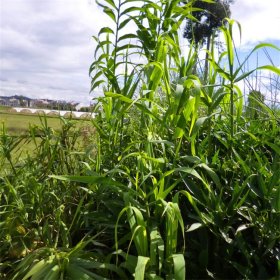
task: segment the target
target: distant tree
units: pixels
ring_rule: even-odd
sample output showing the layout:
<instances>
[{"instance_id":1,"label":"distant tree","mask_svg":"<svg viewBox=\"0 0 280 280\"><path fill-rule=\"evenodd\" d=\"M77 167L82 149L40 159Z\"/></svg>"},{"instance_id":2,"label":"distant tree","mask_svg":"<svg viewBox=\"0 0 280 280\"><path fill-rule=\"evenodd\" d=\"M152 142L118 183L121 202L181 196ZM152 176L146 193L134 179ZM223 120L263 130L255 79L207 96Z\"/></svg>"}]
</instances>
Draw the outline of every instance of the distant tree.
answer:
<instances>
[{"instance_id":1,"label":"distant tree","mask_svg":"<svg viewBox=\"0 0 280 280\"><path fill-rule=\"evenodd\" d=\"M19 97L19 99L20 107L24 107L25 105L25 103L23 97Z\"/></svg>"},{"instance_id":2,"label":"distant tree","mask_svg":"<svg viewBox=\"0 0 280 280\"><path fill-rule=\"evenodd\" d=\"M192 8L198 8L202 10L198 11L194 11L192 14L198 21L195 21L188 19L184 32L184 38L188 39L190 42L194 42L196 44L203 43L201 44L207 43L208 40L218 28L222 26L224 18L229 17L231 13L230 10L230 5L233 1L214 0L214 3L206 2L202 0L195 0Z\"/></svg>"},{"instance_id":3,"label":"distant tree","mask_svg":"<svg viewBox=\"0 0 280 280\"><path fill-rule=\"evenodd\" d=\"M235 0L213 0L213 3L206 2L202 0L194 0L193 4L193 8L197 8L202 10L197 11L193 11L192 15L198 20L196 21L188 19L185 27L183 37L187 39L191 43L195 44L196 47L203 46L206 42L206 48L209 52L210 46L211 38L218 28L222 26L223 20L231 15L230 9L230 5ZM206 52L205 65L205 77L207 77L208 67L208 52Z\"/></svg>"},{"instance_id":4,"label":"distant tree","mask_svg":"<svg viewBox=\"0 0 280 280\"><path fill-rule=\"evenodd\" d=\"M89 107L83 106L85 107L82 107L78 110L81 112L90 112L91 108Z\"/></svg>"}]
</instances>

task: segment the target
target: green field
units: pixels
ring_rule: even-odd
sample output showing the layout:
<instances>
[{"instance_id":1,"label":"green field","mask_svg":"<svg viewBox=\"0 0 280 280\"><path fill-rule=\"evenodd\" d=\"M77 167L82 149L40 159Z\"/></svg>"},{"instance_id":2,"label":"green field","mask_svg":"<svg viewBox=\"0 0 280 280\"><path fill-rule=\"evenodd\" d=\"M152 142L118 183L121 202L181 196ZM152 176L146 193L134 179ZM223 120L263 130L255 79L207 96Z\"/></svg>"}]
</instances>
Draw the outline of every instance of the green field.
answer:
<instances>
[{"instance_id":1,"label":"green field","mask_svg":"<svg viewBox=\"0 0 280 280\"><path fill-rule=\"evenodd\" d=\"M19 162L25 159L29 155L34 154L36 148L41 144L43 135L50 129L51 138L55 139L55 135L61 134L63 129L67 129L70 135L81 131L79 138L75 145L76 150L80 150L86 140L84 134L89 135L87 131L89 124L89 120L72 120L54 116L45 116L24 114L20 113L10 112L10 108L4 107L0 107L0 134L2 141L2 147L5 140L2 139L7 139L5 143L10 142L9 146L13 146L13 143L17 143L14 148L11 149L12 160ZM9 165L6 160L3 164L9 169ZM56 140L52 140L52 143Z\"/></svg>"},{"instance_id":2,"label":"green field","mask_svg":"<svg viewBox=\"0 0 280 280\"><path fill-rule=\"evenodd\" d=\"M4 123L4 125L8 132L14 135L22 134L27 132L29 128L29 126L39 126L41 125L44 118L43 116L33 115L26 115L18 113L13 113L0 111L0 119L2 126ZM47 125L54 129L59 129L61 126L61 120L57 117L47 117Z\"/></svg>"},{"instance_id":3,"label":"green field","mask_svg":"<svg viewBox=\"0 0 280 280\"><path fill-rule=\"evenodd\" d=\"M0 124L2 128L3 124L10 135L19 135L26 134L31 126L40 126L43 124L48 126L55 130L59 130L63 122L63 118L58 116L43 115L35 114L29 114L12 112L10 107L0 106ZM83 119L73 119L72 121L77 123L80 128L89 122Z\"/></svg>"}]
</instances>

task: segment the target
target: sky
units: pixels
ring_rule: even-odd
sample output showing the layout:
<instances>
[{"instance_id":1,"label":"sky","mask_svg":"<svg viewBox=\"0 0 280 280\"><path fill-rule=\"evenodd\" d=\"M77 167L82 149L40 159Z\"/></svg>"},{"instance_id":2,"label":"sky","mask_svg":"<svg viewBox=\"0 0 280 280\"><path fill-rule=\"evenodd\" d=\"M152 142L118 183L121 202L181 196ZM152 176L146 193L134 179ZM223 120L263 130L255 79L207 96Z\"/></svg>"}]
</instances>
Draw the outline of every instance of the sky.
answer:
<instances>
[{"instance_id":1,"label":"sky","mask_svg":"<svg viewBox=\"0 0 280 280\"><path fill-rule=\"evenodd\" d=\"M90 78L88 72L90 65L93 61L95 45L91 35L97 35L100 28L108 25L108 19L96 5L94 0L0 0L0 96L24 95L33 98L43 98L81 102L88 105L92 98L98 96L98 92L90 93ZM280 22L280 0L238 0L231 6L232 18L240 22L242 26L242 39L240 44L237 38L238 49L241 58L245 57L253 46L260 42L271 42L280 48L280 34L279 30ZM280 67L280 53L275 51L269 51L276 66ZM260 63L265 64L269 62L263 51L258 58Z\"/></svg>"}]
</instances>

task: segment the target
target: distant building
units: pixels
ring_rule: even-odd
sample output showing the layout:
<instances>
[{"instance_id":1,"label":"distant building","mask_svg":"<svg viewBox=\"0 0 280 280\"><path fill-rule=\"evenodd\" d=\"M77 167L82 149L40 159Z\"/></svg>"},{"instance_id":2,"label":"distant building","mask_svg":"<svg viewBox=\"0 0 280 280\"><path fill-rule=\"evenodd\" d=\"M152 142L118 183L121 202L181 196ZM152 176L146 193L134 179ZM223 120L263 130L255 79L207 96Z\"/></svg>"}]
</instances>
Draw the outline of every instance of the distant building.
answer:
<instances>
[{"instance_id":1,"label":"distant building","mask_svg":"<svg viewBox=\"0 0 280 280\"><path fill-rule=\"evenodd\" d=\"M15 95L10 97L6 96L0 96L0 105L5 106L15 107L32 108L45 109L56 110L60 110L77 111L78 103L76 102L70 102L53 100L45 99L33 99L23 96L22 96Z\"/></svg>"},{"instance_id":2,"label":"distant building","mask_svg":"<svg viewBox=\"0 0 280 280\"><path fill-rule=\"evenodd\" d=\"M16 107L16 106L20 106L20 101L19 100L15 98L11 98L10 100L9 98L9 106Z\"/></svg>"},{"instance_id":3,"label":"distant building","mask_svg":"<svg viewBox=\"0 0 280 280\"><path fill-rule=\"evenodd\" d=\"M5 99L0 98L0 105L5 106L6 104L6 103Z\"/></svg>"}]
</instances>

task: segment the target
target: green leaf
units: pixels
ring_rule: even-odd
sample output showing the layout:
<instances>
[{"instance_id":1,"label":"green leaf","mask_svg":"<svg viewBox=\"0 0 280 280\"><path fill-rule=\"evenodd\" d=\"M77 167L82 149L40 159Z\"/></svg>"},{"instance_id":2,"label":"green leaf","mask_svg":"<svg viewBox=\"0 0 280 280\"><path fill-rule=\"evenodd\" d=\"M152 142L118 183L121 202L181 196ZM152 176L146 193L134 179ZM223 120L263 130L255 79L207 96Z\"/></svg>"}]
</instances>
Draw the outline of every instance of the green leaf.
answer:
<instances>
[{"instance_id":1,"label":"green leaf","mask_svg":"<svg viewBox=\"0 0 280 280\"><path fill-rule=\"evenodd\" d=\"M105 1L109 4L114 8L117 9L116 4L115 6L114 0L103 0Z\"/></svg>"},{"instance_id":2,"label":"green leaf","mask_svg":"<svg viewBox=\"0 0 280 280\"><path fill-rule=\"evenodd\" d=\"M54 265L51 260L53 260L53 255L51 258L45 259L42 260L35 264L28 273L24 276L22 280L25 280L31 277L33 278L31 279L37 279L39 275L42 275L42 276L45 275ZM42 274L42 273L45 273L43 275Z\"/></svg>"},{"instance_id":3,"label":"green leaf","mask_svg":"<svg viewBox=\"0 0 280 280\"><path fill-rule=\"evenodd\" d=\"M105 96L110 97L112 97L120 100L126 103L130 103L129 104L133 103L133 100L121 94L119 94L111 92L105 92L105 94L104 92Z\"/></svg>"},{"instance_id":4,"label":"green leaf","mask_svg":"<svg viewBox=\"0 0 280 280\"><path fill-rule=\"evenodd\" d=\"M193 129L191 128L189 133L191 137L195 137L197 134L202 125L206 122L204 121L206 121L212 116L208 116L206 117L201 117L197 119L193 127Z\"/></svg>"},{"instance_id":5,"label":"green leaf","mask_svg":"<svg viewBox=\"0 0 280 280\"><path fill-rule=\"evenodd\" d=\"M221 188L221 184L220 180L218 176L207 164L202 163L198 165L198 166L202 168L207 172L218 188Z\"/></svg>"},{"instance_id":6,"label":"green leaf","mask_svg":"<svg viewBox=\"0 0 280 280\"><path fill-rule=\"evenodd\" d=\"M163 264L164 254L165 253L161 250L162 246L164 249L164 242L160 234L159 229L155 226L151 229L150 236L150 263L151 267L157 267L160 275Z\"/></svg>"},{"instance_id":7,"label":"green leaf","mask_svg":"<svg viewBox=\"0 0 280 280\"><path fill-rule=\"evenodd\" d=\"M135 7L137 6L133 7L134 6L127 8L121 12L123 13L120 14L120 16L127 15L132 12L138 11L137 12L144 10L140 7Z\"/></svg>"},{"instance_id":8,"label":"green leaf","mask_svg":"<svg viewBox=\"0 0 280 280\"><path fill-rule=\"evenodd\" d=\"M104 28L101 28L98 34L98 36L99 36L104 33L109 34L107 33L111 34L114 34L114 32L111 28L107 27L102 27Z\"/></svg>"},{"instance_id":9,"label":"green leaf","mask_svg":"<svg viewBox=\"0 0 280 280\"><path fill-rule=\"evenodd\" d=\"M239 226L236 231L235 234L236 235L240 232L245 230L253 226L254 225L248 224L243 224Z\"/></svg>"},{"instance_id":10,"label":"green leaf","mask_svg":"<svg viewBox=\"0 0 280 280\"><path fill-rule=\"evenodd\" d=\"M198 208L196 204L195 200L191 194L187 191L186 191L182 190L184 191L180 191L174 195L178 197L180 195L178 194L183 194L188 200L197 213L199 217L203 220L203 218L202 214L203 214Z\"/></svg>"},{"instance_id":11,"label":"green leaf","mask_svg":"<svg viewBox=\"0 0 280 280\"><path fill-rule=\"evenodd\" d=\"M272 199L271 204L272 210L275 211L275 212L280 214L280 186L279 183L275 190L272 191L271 196Z\"/></svg>"},{"instance_id":12,"label":"green leaf","mask_svg":"<svg viewBox=\"0 0 280 280\"><path fill-rule=\"evenodd\" d=\"M176 168L175 171L180 172L186 173L195 177L201 181L205 186L208 190L209 192L213 192L212 191L208 185L198 173L194 168L184 167L180 167L182 168Z\"/></svg>"},{"instance_id":13,"label":"green leaf","mask_svg":"<svg viewBox=\"0 0 280 280\"><path fill-rule=\"evenodd\" d=\"M255 71L255 70L255 69L248 72L242 74L242 75L238 77L233 81L236 83L244 79Z\"/></svg>"},{"instance_id":14,"label":"green leaf","mask_svg":"<svg viewBox=\"0 0 280 280\"><path fill-rule=\"evenodd\" d=\"M123 50L136 49L140 48L139 47L138 45L128 43L128 44L123 45L116 48L115 51L117 53Z\"/></svg>"},{"instance_id":15,"label":"green leaf","mask_svg":"<svg viewBox=\"0 0 280 280\"><path fill-rule=\"evenodd\" d=\"M104 10L104 14L105 12L116 24L116 18L115 14L113 10L107 7L104 7L103 12Z\"/></svg>"},{"instance_id":16,"label":"green leaf","mask_svg":"<svg viewBox=\"0 0 280 280\"><path fill-rule=\"evenodd\" d=\"M256 69L261 70L269 70L277 74L278 75L280 75L280 69L274 66L270 65L264 65L266 66L261 66Z\"/></svg>"},{"instance_id":17,"label":"green leaf","mask_svg":"<svg viewBox=\"0 0 280 280\"><path fill-rule=\"evenodd\" d=\"M198 229L199 228L200 228L204 225L200 223L193 223L187 230L186 232L190 232Z\"/></svg>"},{"instance_id":18,"label":"green leaf","mask_svg":"<svg viewBox=\"0 0 280 280\"><path fill-rule=\"evenodd\" d=\"M185 272L186 268L185 267L185 260L183 254L174 254L172 255L174 266L174 279L182 280L186 279Z\"/></svg>"},{"instance_id":19,"label":"green leaf","mask_svg":"<svg viewBox=\"0 0 280 280\"><path fill-rule=\"evenodd\" d=\"M123 270L116 266L116 265L104 262L103 263L95 261L91 259L85 259L78 257L74 258L72 258L70 263L69 264L70 266L75 265L85 269L89 271L93 269L98 270L107 270L112 271L118 274L121 279L125 279L127 278L123 271Z\"/></svg>"},{"instance_id":20,"label":"green leaf","mask_svg":"<svg viewBox=\"0 0 280 280\"><path fill-rule=\"evenodd\" d=\"M105 83L105 80L99 80L93 84L92 85L90 90L93 91L103 83Z\"/></svg>"},{"instance_id":21,"label":"green leaf","mask_svg":"<svg viewBox=\"0 0 280 280\"><path fill-rule=\"evenodd\" d=\"M147 257L142 256L138 256L137 266L136 266L134 278L136 280L144 280L145 278L145 270L148 263L150 259Z\"/></svg>"},{"instance_id":22,"label":"green leaf","mask_svg":"<svg viewBox=\"0 0 280 280\"><path fill-rule=\"evenodd\" d=\"M42 280L57 280L61 277L59 277L60 273L60 269L59 265L56 265L54 266L48 271L44 277L44 279Z\"/></svg>"},{"instance_id":23,"label":"green leaf","mask_svg":"<svg viewBox=\"0 0 280 280\"><path fill-rule=\"evenodd\" d=\"M130 39L134 39L138 38L135 34L129 33L124 35L120 37L119 36L118 42L122 41L123 40Z\"/></svg>"},{"instance_id":24,"label":"green leaf","mask_svg":"<svg viewBox=\"0 0 280 280\"><path fill-rule=\"evenodd\" d=\"M161 122L161 121L157 115L152 113L147 107L139 102L136 102L135 105L137 107L144 113L155 119L160 122Z\"/></svg>"},{"instance_id":25,"label":"green leaf","mask_svg":"<svg viewBox=\"0 0 280 280\"><path fill-rule=\"evenodd\" d=\"M129 18L125 20L120 23L118 29L120 30L126 26L131 19L132 18Z\"/></svg>"},{"instance_id":26,"label":"green leaf","mask_svg":"<svg viewBox=\"0 0 280 280\"><path fill-rule=\"evenodd\" d=\"M261 48L269 47L274 49L278 51L280 51L280 48L273 44L269 43L261 43L257 45L256 45L251 52L252 53Z\"/></svg>"},{"instance_id":27,"label":"green leaf","mask_svg":"<svg viewBox=\"0 0 280 280\"><path fill-rule=\"evenodd\" d=\"M75 279L88 280L104 280L104 277L101 276L86 269L78 265L76 265L73 263L67 266L67 274L68 278L66 279L77 280Z\"/></svg>"},{"instance_id":28,"label":"green leaf","mask_svg":"<svg viewBox=\"0 0 280 280\"><path fill-rule=\"evenodd\" d=\"M53 178L59 180L72 182L76 182L88 184L102 184L106 185L123 186L122 184L111 179L103 176L72 176L68 175L61 176L55 175L51 175L48 177Z\"/></svg>"},{"instance_id":29,"label":"green leaf","mask_svg":"<svg viewBox=\"0 0 280 280\"><path fill-rule=\"evenodd\" d=\"M123 215L125 213L127 214L127 218L132 234L132 238L134 242L137 249L138 255L147 255L148 253L148 244L146 226L143 216L140 210L135 207L131 206L130 205L130 201L131 197L126 192L124 195L125 204L128 205L122 209L118 216L118 217L115 228L115 246L117 251L118 249L118 224L120 219Z\"/></svg>"}]
</instances>

